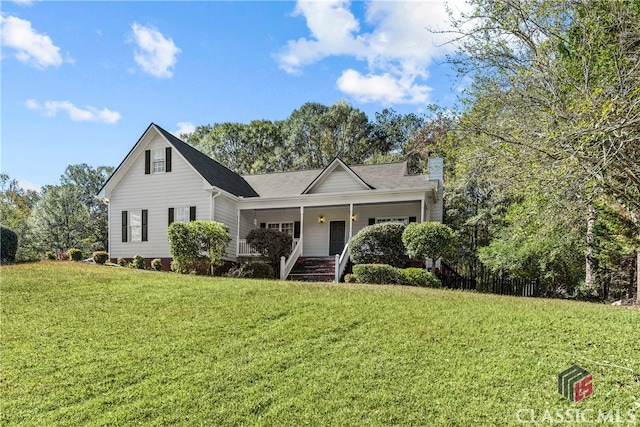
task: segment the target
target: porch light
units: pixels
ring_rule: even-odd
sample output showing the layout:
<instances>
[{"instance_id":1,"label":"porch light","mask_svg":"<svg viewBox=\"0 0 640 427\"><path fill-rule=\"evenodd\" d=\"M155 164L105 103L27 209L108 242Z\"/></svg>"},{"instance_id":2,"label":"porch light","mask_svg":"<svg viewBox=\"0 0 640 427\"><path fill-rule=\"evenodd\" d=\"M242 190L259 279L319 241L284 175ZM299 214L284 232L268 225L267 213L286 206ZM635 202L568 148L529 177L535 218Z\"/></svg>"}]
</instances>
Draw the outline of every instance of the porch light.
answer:
<instances>
[{"instance_id":1,"label":"porch light","mask_svg":"<svg viewBox=\"0 0 640 427\"><path fill-rule=\"evenodd\" d=\"M357 219L356 215L354 213L351 217L351 218L352 221L356 221Z\"/></svg>"},{"instance_id":2,"label":"porch light","mask_svg":"<svg viewBox=\"0 0 640 427\"><path fill-rule=\"evenodd\" d=\"M318 218L318 222L320 223L324 223L325 221L325 217L322 215L321 214Z\"/></svg>"}]
</instances>

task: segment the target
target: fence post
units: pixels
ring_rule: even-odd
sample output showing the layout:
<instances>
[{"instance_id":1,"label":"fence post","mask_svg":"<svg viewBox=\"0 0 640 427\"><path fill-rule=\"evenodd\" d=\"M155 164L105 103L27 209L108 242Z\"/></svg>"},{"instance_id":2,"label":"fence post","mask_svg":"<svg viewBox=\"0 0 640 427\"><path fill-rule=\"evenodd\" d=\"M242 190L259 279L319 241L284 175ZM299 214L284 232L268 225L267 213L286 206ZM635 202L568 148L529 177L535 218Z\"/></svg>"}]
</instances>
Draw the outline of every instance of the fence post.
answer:
<instances>
[{"instance_id":1,"label":"fence post","mask_svg":"<svg viewBox=\"0 0 640 427\"><path fill-rule=\"evenodd\" d=\"M280 259L280 280L286 280L285 273L286 258L283 255Z\"/></svg>"}]
</instances>

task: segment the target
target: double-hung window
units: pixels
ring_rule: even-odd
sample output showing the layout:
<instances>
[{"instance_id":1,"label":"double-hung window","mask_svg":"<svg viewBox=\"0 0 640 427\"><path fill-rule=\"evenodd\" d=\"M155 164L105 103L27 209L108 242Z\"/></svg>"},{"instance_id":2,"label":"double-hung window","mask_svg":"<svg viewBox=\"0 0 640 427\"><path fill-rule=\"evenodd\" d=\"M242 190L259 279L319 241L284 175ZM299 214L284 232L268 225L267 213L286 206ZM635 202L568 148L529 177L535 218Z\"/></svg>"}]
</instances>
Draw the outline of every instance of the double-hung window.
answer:
<instances>
[{"instance_id":1,"label":"double-hung window","mask_svg":"<svg viewBox=\"0 0 640 427\"><path fill-rule=\"evenodd\" d=\"M165 156L166 152L165 149L153 149L152 152L152 161L153 173L164 173L166 169L165 168Z\"/></svg>"},{"instance_id":2,"label":"double-hung window","mask_svg":"<svg viewBox=\"0 0 640 427\"><path fill-rule=\"evenodd\" d=\"M405 225L405 226L409 224L409 217L384 217L380 218L376 218L375 221L376 224L389 222L398 223Z\"/></svg>"},{"instance_id":3,"label":"double-hung window","mask_svg":"<svg viewBox=\"0 0 640 427\"><path fill-rule=\"evenodd\" d=\"M122 242L144 242L148 241L148 210L144 209L140 210L122 211Z\"/></svg>"},{"instance_id":4,"label":"double-hung window","mask_svg":"<svg viewBox=\"0 0 640 427\"><path fill-rule=\"evenodd\" d=\"M186 223L196 220L196 206L192 206L188 207L182 207L168 208L168 224L170 225L174 222L181 222Z\"/></svg>"}]
</instances>

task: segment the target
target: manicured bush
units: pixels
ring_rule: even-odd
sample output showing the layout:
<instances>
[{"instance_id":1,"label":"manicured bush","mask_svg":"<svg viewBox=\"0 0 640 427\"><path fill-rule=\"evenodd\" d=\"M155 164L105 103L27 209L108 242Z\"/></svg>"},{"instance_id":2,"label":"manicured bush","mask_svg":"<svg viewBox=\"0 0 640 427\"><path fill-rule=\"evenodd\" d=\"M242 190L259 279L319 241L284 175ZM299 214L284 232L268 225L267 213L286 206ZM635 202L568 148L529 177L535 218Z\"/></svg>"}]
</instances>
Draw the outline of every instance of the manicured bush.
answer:
<instances>
[{"instance_id":1,"label":"manicured bush","mask_svg":"<svg viewBox=\"0 0 640 427\"><path fill-rule=\"evenodd\" d=\"M107 252L103 251L97 251L93 253L93 257L92 257L95 263L103 265L107 262L109 258L109 254Z\"/></svg>"},{"instance_id":2,"label":"manicured bush","mask_svg":"<svg viewBox=\"0 0 640 427\"><path fill-rule=\"evenodd\" d=\"M353 274L348 274L344 276L344 279L345 283L358 283L358 279L357 275Z\"/></svg>"},{"instance_id":3,"label":"manicured bush","mask_svg":"<svg viewBox=\"0 0 640 427\"><path fill-rule=\"evenodd\" d=\"M385 264L358 264L353 266L353 272L356 276L359 283L380 284L394 284L398 283L398 269L392 266Z\"/></svg>"},{"instance_id":4,"label":"manicured bush","mask_svg":"<svg viewBox=\"0 0 640 427\"><path fill-rule=\"evenodd\" d=\"M157 258L151 261L151 268L157 271L161 271L163 268L161 259Z\"/></svg>"},{"instance_id":5,"label":"manicured bush","mask_svg":"<svg viewBox=\"0 0 640 427\"><path fill-rule=\"evenodd\" d=\"M72 248L67 251L67 253L69 257L72 261L81 261L83 256L82 252L80 249L76 248Z\"/></svg>"},{"instance_id":6,"label":"manicured bush","mask_svg":"<svg viewBox=\"0 0 640 427\"><path fill-rule=\"evenodd\" d=\"M399 223L388 222L368 226L359 231L351 240L349 244L349 250L352 262L355 264L387 264L393 266L400 267L404 265L405 259L405 248L402 241L402 237L405 226Z\"/></svg>"},{"instance_id":7,"label":"manicured bush","mask_svg":"<svg viewBox=\"0 0 640 427\"><path fill-rule=\"evenodd\" d=\"M16 233L10 229L2 226L0 226L0 263L11 263L15 262L16 258L16 254L18 247L18 237Z\"/></svg>"},{"instance_id":8,"label":"manicured bush","mask_svg":"<svg viewBox=\"0 0 640 427\"><path fill-rule=\"evenodd\" d=\"M171 263L171 270L177 273L184 274L207 275L210 273L211 267L211 263L209 257L204 256L200 256L195 258L188 258L174 259Z\"/></svg>"},{"instance_id":9,"label":"manicured bush","mask_svg":"<svg viewBox=\"0 0 640 427\"><path fill-rule=\"evenodd\" d=\"M127 266L127 261L123 258L118 258L116 263L120 266L125 267Z\"/></svg>"},{"instance_id":10,"label":"manicured bush","mask_svg":"<svg viewBox=\"0 0 640 427\"><path fill-rule=\"evenodd\" d=\"M45 259L50 260L57 260L57 255L55 252L51 251L46 251L45 255Z\"/></svg>"},{"instance_id":11,"label":"manicured bush","mask_svg":"<svg viewBox=\"0 0 640 427\"><path fill-rule=\"evenodd\" d=\"M174 222L169 226L168 232L170 251L173 259L172 270L177 272L186 273L208 274L213 266L222 265L222 258L227 244L230 240L227 228L223 223L208 221L192 221L188 223ZM204 261L209 264L203 269ZM208 256L202 256L205 252Z\"/></svg>"},{"instance_id":12,"label":"manicured bush","mask_svg":"<svg viewBox=\"0 0 640 427\"><path fill-rule=\"evenodd\" d=\"M138 254L136 254L133 259L131 266L133 268L140 269L144 269L145 267L145 261L144 257Z\"/></svg>"},{"instance_id":13,"label":"manicured bush","mask_svg":"<svg viewBox=\"0 0 640 427\"><path fill-rule=\"evenodd\" d=\"M433 274L421 268L406 268L398 270L398 284L410 286L415 286L435 288L441 287L440 280Z\"/></svg>"},{"instance_id":14,"label":"manicured bush","mask_svg":"<svg viewBox=\"0 0 640 427\"><path fill-rule=\"evenodd\" d=\"M264 228L258 228L250 231L246 237L246 241L251 247L257 251L270 262L274 270L274 274L279 271L280 258L283 256L287 257L291 253L292 241L292 237L286 233L277 230Z\"/></svg>"},{"instance_id":15,"label":"manicured bush","mask_svg":"<svg viewBox=\"0 0 640 427\"><path fill-rule=\"evenodd\" d=\"M240 264L240 265L229 270L227 274L228 277L241 278L266 279L270 279L274 277L275 273L273 268L270 264L257 262L248 262Z\"/></svg>"},{"instance_id":16,"label":"manicured bush","mask_svg":"<svg viewBox=\"0 0 640 427\"><path fill-rule=\"evenodd\" d=\"M403 243L406 247L409 254L412 258L422 260L429 258L436 260L440 258L450 256L454 251L454 233L452 229L444 224L436 222L427 222L423 223L412 223L407 226L402 236Z\"/></svg>"}]
</instances>

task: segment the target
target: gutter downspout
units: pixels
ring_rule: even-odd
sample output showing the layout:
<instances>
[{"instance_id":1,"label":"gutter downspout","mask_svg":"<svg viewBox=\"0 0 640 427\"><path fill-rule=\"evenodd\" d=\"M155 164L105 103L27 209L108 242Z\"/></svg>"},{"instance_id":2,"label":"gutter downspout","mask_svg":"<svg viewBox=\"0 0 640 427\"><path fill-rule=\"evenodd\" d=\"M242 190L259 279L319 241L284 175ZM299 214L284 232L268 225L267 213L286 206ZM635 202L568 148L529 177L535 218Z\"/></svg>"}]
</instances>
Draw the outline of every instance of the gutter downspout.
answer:
<instances>
[{"instance_id":1,"label":"gutter downspout","mask_svg":"<svg viewBox=\"0 0 640 427\"><path fill-rule=\"evenodd\" d=\"M212 196L210 200L210 221L214 221L215 219L215 198L216 198L221 195L222 191L223 190L218 190L218 193L214 195L212 190L211 194Z\"/></svg>"}]
</instances>

